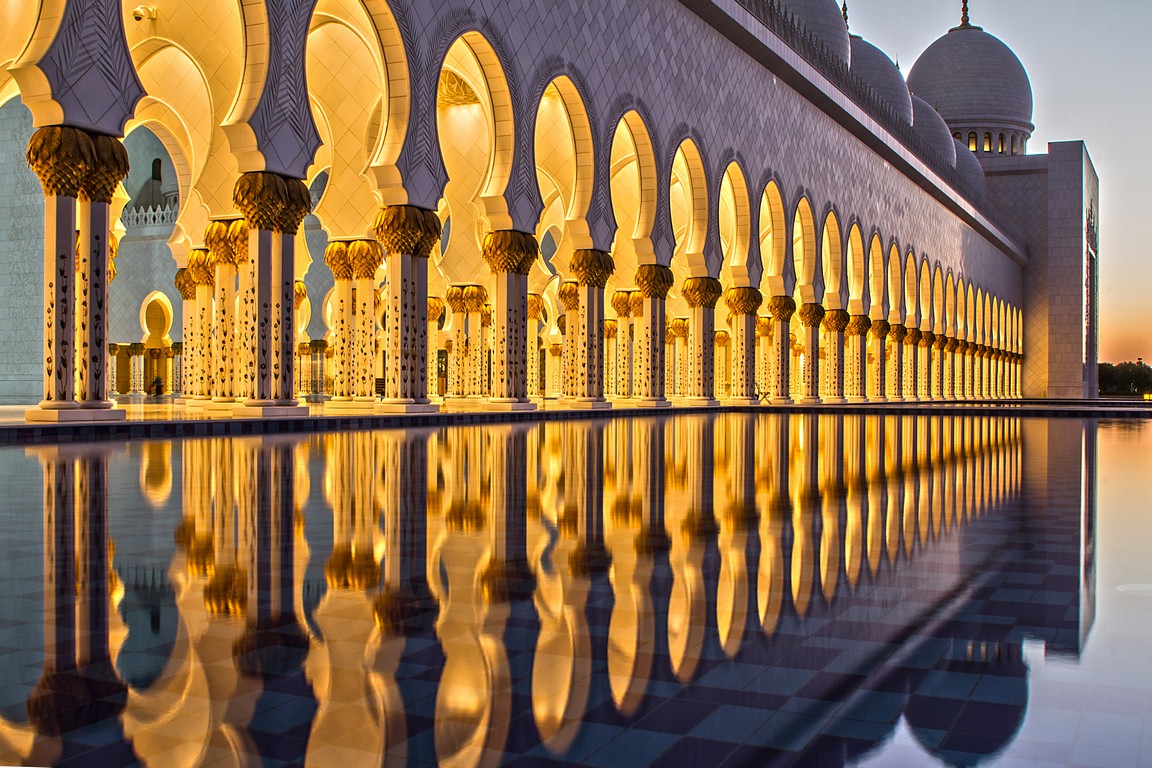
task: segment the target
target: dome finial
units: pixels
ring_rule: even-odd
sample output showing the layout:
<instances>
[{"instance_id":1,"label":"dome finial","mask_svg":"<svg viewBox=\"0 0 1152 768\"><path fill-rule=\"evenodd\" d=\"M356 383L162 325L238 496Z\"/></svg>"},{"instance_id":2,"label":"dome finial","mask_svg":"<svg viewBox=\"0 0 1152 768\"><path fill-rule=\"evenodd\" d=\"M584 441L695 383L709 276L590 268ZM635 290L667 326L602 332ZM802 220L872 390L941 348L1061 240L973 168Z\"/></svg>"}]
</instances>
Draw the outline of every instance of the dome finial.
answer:
<instances>
[{"instance_id":1,"label":"dome finial","mask_svg":"<svg viewBox=\"0 0 1152 768\"><path fill-rule=\"evenodd\" d=\"M966 27L970 26L969 9L968 4L968 0L962 0L962 8L961 27Z\"/></svg>"},{"instance_id":2,"label":"dome finial","mask_svg":"<svg viewBox=\"0 0 1152 768\"><path fill-rule=\"evenodd\" d=\"M850 30L849 17L848 7L847 0L844 0L842 7L843 15L844 19L845 27Z\"/></svg>"}]
</instances>

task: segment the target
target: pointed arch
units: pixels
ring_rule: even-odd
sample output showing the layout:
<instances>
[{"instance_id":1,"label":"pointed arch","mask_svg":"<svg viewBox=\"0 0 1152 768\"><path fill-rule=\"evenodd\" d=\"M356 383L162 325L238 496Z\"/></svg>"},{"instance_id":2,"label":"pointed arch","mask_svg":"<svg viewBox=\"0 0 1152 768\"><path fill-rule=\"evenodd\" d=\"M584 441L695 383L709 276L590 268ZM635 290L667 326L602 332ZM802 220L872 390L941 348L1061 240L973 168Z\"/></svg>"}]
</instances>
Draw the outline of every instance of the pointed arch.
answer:
<instances>
[{"instance_id":1,"label":"pointed arch","mask_svg":"<svg viewBox=\"0 0 1152 768\"><path fill-rule=\"evenodd\" d=\"M688 277L709 277L709 268L703 252L707 235L708 201L707 182L701 152L692 138L685 138L678 147L673 159L669 190L670 213L676 244L673 269L681 268Z\"/></svg>"},{"instance_id":2,"label":"pointed arch","mask_svg":"<svg viewBox=\"0 0 1152 768\"><path fill-rule=\"evenodd\" d=\"M886 261L881 236L877 233L872 236L869 247L867 268L869 293L868 300L868 317L873 320L886 320L888 316L887 304L888 300L887 284L885 278Z\"/></svg>"},{"instance_id":3,"label":"pointed arch","mask_svg":"<svg viewBox=\"0 0 1152 768\"><path fill-rule=\"evenodd\" d=\"M623 265L655 264L656 259L651 237L656 217L658 186L656 156L650 133L641 115L636 110L630 110L622 116L615 129L610 156L611 197L617 228L613 249L618 275Z\"/></svg>"},{"instance_id":4,"label":"pointed arch","mask_svg":"<svg viewBox=\"0 0 1152 768\"><path fill-rule=\"evenodd\" d=\"M759 216L759 233L761 256L764 266L764 276L762 280L764 291L773 296L789 295L786 283L788 250L786 240L787 227L785 221L785 207L779 185L774 180L768 182L761 197Z\"/></svg>"},{"instance_id":5,"label":"pointed arch","mask_svg":"<svg viewBox=\"0 0 1152 768\"><path fill-rule=\"evenodd\" d=\"M719 199L719 235L724 261L722 276L730 286L751 287L750 264L751 216L748 187L745 175L737 162L733 161L726 168L721 183Z\"/></svg>"},{"instance_id":6,"label":"pointed arch","mask_svg":"<svg viewBox=\"0 0 1152 768\"><path fill-rule=\"evenodd\" d=\"M824 220L821 237L821 256L820 265L823 279L822 300L826 309L839 310L844 308L843 286L844 256L843 240L839 221L834 210L830 210Z\"/></svg>"},{"instance_id":7,"label":"pointed arch","mask_svg":"<svg viewBox=\"0 0 1152 768\"><path fill-rule=\"evenodd\" d=\"M894 242L890 247L889 251L887 272L888 284L889 320L892 324L903 324L905 320L905 295L904 284L905 274L899 246Z\"/></svg>"},{"instance_id":8,"label":"pointed arch","mask_svg":"<svg viewBox=\"0 0 1152 768\"><path fill-rule=\"evenodd\" d=\"M817 281L819 262L817 248L817 232L811 204L807 197L801 197L797 204L792 223L792 252L796 275L796 291L799 297L798 303L805 304L820 303L822 296Z\"/></svg>"}]
</instances>

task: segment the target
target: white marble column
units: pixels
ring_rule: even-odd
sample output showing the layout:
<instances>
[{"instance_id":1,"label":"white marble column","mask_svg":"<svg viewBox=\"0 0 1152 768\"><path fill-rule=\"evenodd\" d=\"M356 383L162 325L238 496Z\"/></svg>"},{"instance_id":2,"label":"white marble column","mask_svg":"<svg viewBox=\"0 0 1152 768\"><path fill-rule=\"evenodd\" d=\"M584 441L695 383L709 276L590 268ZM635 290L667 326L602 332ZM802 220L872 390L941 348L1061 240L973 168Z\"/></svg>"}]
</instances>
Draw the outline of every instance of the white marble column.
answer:
<instances>
[{"instance_id":1,"label":"white marble column","mask_svg":"<svg viewBox=\"0 0 1152 768\"><path fill-rule=\"evenodd\" d=\"M728 402L739 405L752 405L758 403L757 368L757 314L764 301L760 291L753 287L735 287L726 292L725 301L728 307L731 333Z\"/></svg>"},{"instance_id":2,"label":"white marble column","mask_svg":"<svg viewBox=\"0 0 1152 768\"><path fill-rule=\"evenodd\" d=\"M134 343L129 345L130 361L130 373L131 381L129 394L141 397L145 394L144 387L144 360L145 348L143 343Z\"/></svg>"},{"instance_id":3,"label":"white marble column","mask_svg":"<svg viewBox=\"0 0 1152 768\"><path fill-rule=\"evenodd\" d=\"M845 402L845 332L852 318L846 310L831 310L826 313L823 323L824 336L823 341L825 356L822 374L822 399L827 403L839 404Z\"/></svg>"},{"instance_id":4,"label":"white marble column","mask_svg":"<svg viewBox=\"0 0 1152 768\"><path fill-rule=\"evenodd\" d=\"M931 350L931 372L930 393L933 400L942 400L946 399L945 386L945 360L947 356L946 348L949 341L947 337L941 334L935 337Z\"/></svg>"},{"instance_id":5,"label":"white marble column","mask_svg":"<svg viewBox=\"0 0 1152 768\"><path fill-rule=\"evenodd\" d=\"M643 300L643 309L637 313L634 305L632 315L638 319L636 326L635 353L633 364L633 399L638 407L667 408L670 404L665 395L665 307L667 294L674 280L671 270L664 265L641 265L637 270L636 281Z\"/></svg>"},{"instance_id":6,"label":"white marble column","mask_svg":"<svg viewBox=\"0 0 1152 768\"><path fill-rule=\"evenodd\" d=\"M353 395L353 372L350 366L352 332L354 319L353 291L352 286L353 268L348 255L349 241L333 241L328 244L325 254L325 261L335 277L332 298L332 313L329 348L331 355L329 373L331 377L331 397L327 406L338 409L350 407Z\"/></svg>"},{"instance_id":7,"label":"white marble column","mask_svg":"<svg viewBox=\"0 0 1152 768\"><path fill-rule=\"evenodd\" d=\"M769 398L773 403L784 404L792 402L790 385L791 339L790 322L797 308L793 297L783 296L771 297L768 303L768 309L773 319L773 328L771 364L772 365Z\"/></svg>"},{"instance_id":8,"label":"white marble column","mask_svg":"<svg viewBox=\"0 0 1152 768\"><path fill-rule=\"evenodd\" d=\"M563 396L563 342L558 343L552 343L548 345L547 378L550 390L550 397L560 400Z\"/></svg>"},{"instance_id":9,"label":"white marble column","mask_svg":"<svg viewBox=\"0 0 1152 768\"><path fill-rule=\"evenodd\" d=\"M719 330L714 333L713 357L714 361L714 390L713 395L714 399L727 401L729 397L731 378L731 334L724 330Z\"/></svg>"},{"instance_id":10,"label":"white marble column","mask_svg":"<svg viewBox=\"0 0 1152 768\"><path fill-rule=\"evenodd\" d=\"M510 410L519 411L534 410L537 406L527 398L527 343L528 309L527 276L538 254L538 244L533 235L508 230L490 233L484 242L483 255L491 270L495 288L492 311L492 369L490 393L486 407L491 410Z\"/></svg>"},{"instance_id":11,"label":"white marble column","mask_svg":"<svg viewBox=\"0 0 1152 768\"><path fill-rule=\"evenodd\" d=\"M769 316L755 316L756 328L756 395L759 400L766 397L771 388L772 376L772 339L774 320Z\"/></svg>"},{"instance_id":12,"label":"white marble column","mask_svg":"<svg viewBox=\"0 0 1152 768\"><path fill-rule=\"evenodd\" d=\"M905 341L909 331L906 326L899 324L892 324L890 328L887 347L887 399L896 403L905 400Z\"/></svg>"},{"instance_id":13,"label":"white marble column","mask_svg":"<svg viewBox=\"0 0 1152 768\"><path fill-rule=\"evenodd\" d=\"M579 284L574 280L565 280L559 287L557 295L563 314L557 321L563 337L562 374L562 398L572 397L576 389L575 379L577 347L578 342L580 297Z\"/></svg>"},{"instance_id":14,"label":"white marble column","mask_svg":"<svg viewBox=\"0 0 1152 768\"><path fill-rule=\"evenodd\" d=\"M715 307L723 292L720 280L709 277L693 277L686 280L680 293L691 308L686 345L686 385L680 394L690 405L716 405L715 390Z\"/></svg>"},{"instance_id":15,"label":"white marble column","mask_svg":"<svg viewBox=\"0 0 1152 768\"><path fill-rule=\"evenodd\" d=\"M850 403L865 402L868 398L868 389L867 374L868 370L867 353L868 334L872 326L871 320L866 316L851 317L845 329L846 344L844 374L844 392L845 400Z\"/></svg>"},{"instance_id":16,"label":"white marble column","mask_svg":"<svg viewBox=\"0 0 1152 768\"><path fill-rule=\"evenodd\" d=\"M918 399L925 401L931 400L932 395L931 385L932 379L933 353L932 349L935 343L935 334L931 331L923 331L918 343L917 356L917 389Z\"/></svg>"},{"instance_id":17,"label":"white marble column","mask_svg":"<svg viewBox=\"0 0 1152 768\"><path fill-rule=\"evenodd\" d=\"M526 348L526 396L531 399L540 399L544 394L541 388L540 375L540 337L541 319L543 308L543 300L539 294L529 293L527 299Z\"/></svg>"},{"instance_id":18,"label":"white marble column","mask_svg":"<svg viewBox=\"0 0 1152 768\"><path fill-rule=\"evenodd\" d=\"M190 399L195 393L194 389L196 357L198 351L196 313L196 281L189 268L180 268L176 273L174 284L182 300L181 323L181 351L179 363L178 390L185 400ZM114 392L114 384L110 384L110 392Z\"/></svg>"},{"instance_id":19,"label":"white marble column","mask_svg":"<svg viewBox=\"0 0 1152 768\"><path fill-rule=\"evenodd\" d=\"M429 296L426 303L427 307L426 321L428 328L427 334L426 367L427 394L430 398L440 396L438 380L438 353L439 325L445 314L446 306L444 299L437 296Z\"/></svg>"},{"instance_id":20,"label":"white marble column","mask_svg":"<svg viewBox=\"0 0 1152 768\"><path fill-rule=\"evenodd\" d=\"M232 246L228 233L229 224L233 220L217 220L210 223L205 237L209 252L208 262L214 271L214 312L212 329L213 349L213 367L210 378L211 404L213 408L231 409L236 400L235 377L237 362L235 358L236 338L235 297L237 276Z\"/></svg>"},{"instance_id":21,"label":"white marble column","mask_svg":"<svg viewBox=\"0 0 1152 768\"><path fill-rule=\"evenodd\" d=\"M118 356L121 345L113 343L108 345L109 381L109 388L110 396L114 398L118 393L118 375L117 370Z\"/></svg>"},{"instance_id":22,"label":"white marble column","mask_svg":"<svg viewBox=\"0 0 1152 768\"><path fill-rule=\"evenodd\" d=\"M214 272L210 264L208 251L204 249L195 249L190 252L188 268L196 285L195 317L194 322L197 348L195 354L194 376L192 392L194 406L201 407L211 399L211 383L215 365L213 339L212 333L214 312L213 300Z\"/></svg>"},{"instance_id":23,"label":"white marble column","mask_svg":"<svg viewBox=\"0 0 1152 768\"><path fill-rule=\"evenodd\" d=\"M820 329L826 314L824 307L819 304L805 304L800 307L798 314L801 321L803 336L802 340L805 352L800 381L801 403L821 403L820 388L821 367L820 360Z\"/></svg>"},{"instance_id":24,"label":"white marble column","mask_svg":"<svg viewBox=\"0 0 1152 768\"><path fill-rule=\"evenodd\" d=\"M616 291L613 295L611 303L616 314L615 359L615 376L613 382L612 393L617 400L631 398L632 370L632 344L631 291Z\"/></svg>"},{"instance_id":25,"label":"white marble column","mask_svg":"<svg viewBox=\"0 0 1152 768\"><path fill-rule=\"evenodd\" d=\"M576 327L572 327L572 313L568 312L568 332L572 339L573 361L573 373L570 406L581 409L598 409L610 407L605 398L604 343L605 287L615 268L611 255L602 251L586 249L575 251L570 261L570 268L577 281Z\"/></svg>"},{"instance_id":26,"label":"white marble column","mask_svg":"<svg viewBox=\"0 0 1152 768\"><path fill-rule=\"evenodd\" d=\"M916 401L920 399L918 387L920 366L919 361L919 344L922 337L922 333L919 328L908 327L903 346L903 367L902 392L904 401Z\"/></svg>"},{"instance_id":27,"label":"white marble column","mask_svg":"<svg viewBox=\"0 0 1152 768\"><path fill-rule=\"evenodd\" d=\"M603 378L605 390L605 397L617 398L617 388L619 384L618 364L619 352L619 327L617 319L604 319L603 324Z\"/></svg>"},{"instance_id":28,"label":"white marble column","mask_svg":"<svg viewBox=\"0 0 1152 768\"><path fill-rule=\"evenodd\" d=\"M874 346L873 359L868 365L869 369L867 395L870 402L885 402L892 398L890 386L889 366L886 357L889 336L891 332L891 326L888 321L881 319L871 319L870 337ZM865 343L865 359L867 362L867 339L863 339L861 343Z\"/></svg>"},{"instance_id":29,"label":"white marble column","mask_svg":"<svg viewBox=\"0 0 1152 768\"><path fill-rule=\"evenodd\" d=\"M958 359L957 352L960 342L955 338L948 338L943 355L943 397L948 400L955 400L959 399L957 387L957 363Z\"/></svg>"}]
</instances>

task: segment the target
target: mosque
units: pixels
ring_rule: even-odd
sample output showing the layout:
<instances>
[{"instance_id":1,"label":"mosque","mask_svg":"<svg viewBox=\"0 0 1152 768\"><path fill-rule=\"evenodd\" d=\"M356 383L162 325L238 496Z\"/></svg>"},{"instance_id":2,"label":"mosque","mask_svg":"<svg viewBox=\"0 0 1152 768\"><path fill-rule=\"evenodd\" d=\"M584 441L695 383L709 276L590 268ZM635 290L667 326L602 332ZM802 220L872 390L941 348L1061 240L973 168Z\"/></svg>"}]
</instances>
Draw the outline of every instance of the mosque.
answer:
<instances>
[{"instance_id":1,"label":"mosque","mask_svg":"<svg viewBox=\"0 0 1152 768\"><path fill-rule=\"evenodd\" d=\"M830 0L553 0L308 0L147 0L136 7L111 0L0 1L0 316L0 399L29 403L28 420L105 420L124 415L115 404L161 393L218 415L291 415L315 401L334 411L532 410L547 398L573 408L732 404L961 401L1096 397L1098 180L1083 141L1031 148L1033 100L1028 73L1008 46L974 23L964 2L959 23L930 46L904 77L887 55L851 31L849 9Z\"/></svg>"}]
</instances>

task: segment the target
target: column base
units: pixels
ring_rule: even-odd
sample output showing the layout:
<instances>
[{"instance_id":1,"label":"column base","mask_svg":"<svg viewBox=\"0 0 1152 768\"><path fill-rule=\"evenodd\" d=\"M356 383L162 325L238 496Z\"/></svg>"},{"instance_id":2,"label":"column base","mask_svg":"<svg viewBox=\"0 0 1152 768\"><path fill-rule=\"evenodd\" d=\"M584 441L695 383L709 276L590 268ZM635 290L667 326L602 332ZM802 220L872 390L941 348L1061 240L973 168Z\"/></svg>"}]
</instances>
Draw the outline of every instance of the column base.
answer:
<instances>
[{"instance_id":1,"label":"column base","mask_svg":"<svg viewBox=\"0 0 1152 768\"><path fill-rule=\"evenodd\" d=\"M40 407L33 407L25 411L25 423L66 423L121 422L126 420L126 411L119 409L83 409L79 408L59 409L48 409Z\"/></svg>"},{"instance_id":2,"label":"column base","mask_svg":"<svg viewBox=\"0 0 1152 768\"><path fill-rule=\"evenodd\" d=\"M672 407L672 402L665 398L636 397L631 399L631 403L637 408L664 409Z\"/></svg>"},{"instance_id":3,"label":"column base","mask_svg":"<svg viewBox=\"0 0 1152 768\"><path fill-rule=\"evenodd\" d=\"M443 407L444 412L472 412L485 410L485 406L488 401L487 398L476 396L466 396L460 397L446 398Z\"/></svg>"},{"instance_id":4,"label":"column base","mask_svg":"<svg viewBox=\"0 0 1152 768\"><path fill-rule=\"evenodd\" d=\"M850 404L861 404L871 402L876 402L875 400L870 398L858 396L845 397L844 402Z\"/></svg>"},{"instance_id":5,"label":"column base","mask_svg":"<svg viewBox=\"0 0 1152 768\"><path fill-rule=\"evenodd\" d=\"M842 405L849 402L846 398L840 397L825 397L820 399L820 402L827 405Z\"/></svg>"},{"instance_id":6,"label":"column base","mask_svg":"<svg viewBox=\"0 0 1152 768\"><path fill-rule=\"evenodd\" d=\"M726 401L727 404L738 406L754 406L760 404L760 399L753 397L729 397Z\"/></svg>"},{"instance_id":7,"label":"column base","mask_svg":"<svg viewBox=\"0 0 1152 768\"><path fill-rule=\"evenodd\" d=\"M712 397L703 397L689 396L682 398L682 403L684 406L693 407L712 407L720 405L720 401Z\"/></svg>"},{"instance_id":8,"label":"column base","mask_svg":"<svg viewBox=\"0 0 1152 768\"><path fill-rule=\"evenodd\" d=\"M440 410L440 406L432 403L419 403L412 401L408 401L400 400L396 401L384 399L376 403L374 407L374 413L379 414L415 414L438 413Z\"/></svg>"},{"instance_id":9,"label":"column base","mask_svg":"<svg viewBox=\"0 0 1152 768\"><path fill-rule=\"evenodd\" d=\"M505 412L516 412L535 411L537 408L537 404L533 402L525 400L501 399L491 399L484 403L483 410Z\"/></svg>"},{"instance_id":10,"label":"column base","mask_svg":"<svg viewBox=\"0 0 1152 768\"><path fill-rule=\"evenodd\" d=\"M603 398L567 398L560 402L562 406L573 410L597 410L610 409L613 405Z\"/></svg>"},{"instance_id":11,"label":"column base","mask_svg":"<svg viewBox=\"0 0 1152 768\"><path fill-rule=\"evenodd\" d=\"M298 405L280 405L273 402L268 404L239 404L232 411L233 417L240 418L296 418L308 416L309 412L306 407Z\"/></svg>"},{"instance_id":12,"label":"column base","mask_svg":"<svg viewBox=\"0 0 1152 768\"><path fill-rule=\"evenodd\" d=\"M218 400L214 399L205 401L204 410L209 411L230 412L241 404L234 399L227 399Z\"/></svg>"},{"instance_id":13,"label":"column base","mask_svg":"<svg viewBox=\"0 0 1152 768\"><path fill-rule=\"evenodd\" d=\"M340 399L334 398L325 402L323 406L325 412L362 413L373 413L376 404L376 400Z\"/></svg>"},{"instance_id":14,"label":"column base","mask_svg":"<svg viewBox=\"0 0 1152 768\"><path fill-rule=\"evenodd\" d=\"M788 405L795 404L791 397L784 396L782 397L773 397L769 399L769 403L776 405Z\"/></svg>"},{"instance_id":15,"label":"column base","mask_svg":"<svg viewBox=\"0 0 1152 768\"><path fill-rule=\"evenodd\" d=\"M115 408L116 403L108 398L104 400L96 401L80 401L80 408L83 410L107 410Z\"/></svg>"}]
</instances>

